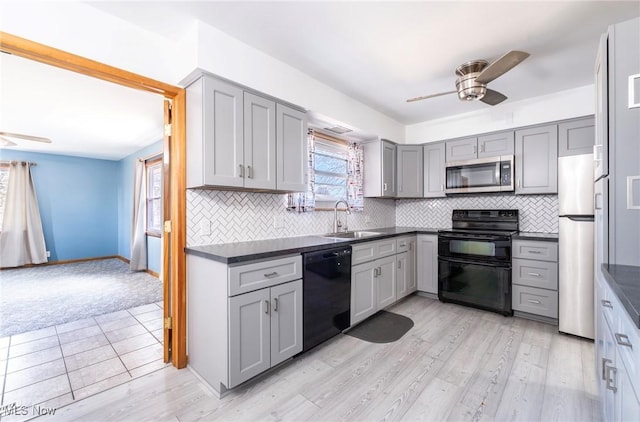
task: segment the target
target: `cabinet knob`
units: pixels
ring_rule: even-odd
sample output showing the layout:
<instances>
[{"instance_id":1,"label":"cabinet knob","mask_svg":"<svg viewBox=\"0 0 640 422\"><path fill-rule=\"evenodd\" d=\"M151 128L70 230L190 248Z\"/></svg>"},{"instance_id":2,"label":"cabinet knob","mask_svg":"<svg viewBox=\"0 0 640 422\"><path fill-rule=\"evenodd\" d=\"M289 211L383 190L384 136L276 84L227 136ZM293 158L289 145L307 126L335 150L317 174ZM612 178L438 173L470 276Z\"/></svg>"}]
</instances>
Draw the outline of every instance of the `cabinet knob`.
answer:
<instances>
[{"instance_id":1,"label":"cabinet knob","mask_svg":"<svg viewBox=\"0 0 640 422\"><path fill-rule=\"evenodd\" d=\"M617 373L617 368L609 365L606 365L605 369L606 375L605 382L606 380L606 388L614 392L615 394L617 391L616 383ZM612 378L610 374L613 374L613 378Z\"/></svg>"},{"instance_id":2,"label":"cabinet knob","mask_svg":"<svg viewBox=\"0 0 640 422\"><path fill-rule=\"evenodd\" d=\"M244 176L244 169L243 165L240 164L239 167L239 177L243 178Z\"/></svg>"},{"instance_id":3,"label":"cabinet knob","mask_svg":"<svg viewBox=\"0 0 640 422\"><path fill-rule=\"evenodd\" d=\"M383 183L383 191L385 192L387 191L387 187L388 187L387 183Z\"/></svg>"},{"instance_id":4,"label":"cabinet knob","mask_svg":"<svg viewBox=\"0 0 640 422\"><path fill-rule=\"evenodd\" d=\"M613 307L610 301L608 300L601 300L601 303L603 307L605 307L613 309Z\"/></svg>"},{"instance_id":5,"label":"cabinet knob","mask_svg":"<svg viewBox=\"0 0 640 422\"><path fill-rule=\"evenodd\" d=\"M274 305L273 309L276 313L278 310L278 298L274 298Z\"/></svg>"},{"instance_id":6,"label":"cabinet knob","mask_svg":"<svg viewBox=\"0 0 640 422\"><path fill-rule=\"evenodd\" d=\"M247 178L253 178L253 175L252 166L248 165L250 166L247 166Z\"/></svg>"},{"instance_id":7,"label":"cabinet knob","mask_svg":"<svg viewBox=\"0 0 640 422\"><path fill-rule=\"evenodd\" d=\"M269 314L269 308L270 304L268 300L266 300L264 301L265 305L265 314Z\"/></svg>"}]
</instances>

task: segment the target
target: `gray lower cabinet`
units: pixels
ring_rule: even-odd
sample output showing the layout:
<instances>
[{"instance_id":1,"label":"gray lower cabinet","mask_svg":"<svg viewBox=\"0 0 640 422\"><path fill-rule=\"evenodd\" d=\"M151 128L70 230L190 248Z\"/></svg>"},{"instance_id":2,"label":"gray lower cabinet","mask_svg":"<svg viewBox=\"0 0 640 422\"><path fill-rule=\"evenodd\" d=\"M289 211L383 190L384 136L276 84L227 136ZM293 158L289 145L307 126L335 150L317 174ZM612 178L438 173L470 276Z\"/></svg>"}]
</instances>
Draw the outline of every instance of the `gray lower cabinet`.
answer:
<instances>
[{"instance_id":1,"label":"gray lower cabinet","mask_svg":"<svg viewBox=\"0 0 640 422\"><path fill-rule=\"evenodd\" d=\"M187 188L193 188L210 186L229 187L247 190L274 191L306 191L307 146L307 122L306 113L283 104L267 96L263 96L209 75L203 75L186 88L187 98Z\"/></svg>"},{"instance_id":2,"label":"gray lower cabinet","mask_svg":"<svg viewBox=\"0 0 640 422\"><path fill-rule=\"evenodd\" d=\"M396 301L401 299L417 290L416 267L416 236L411 236L407 237L401 237L396 239L397 250L396 261Z\"/></svg>"},{"instance_id":3,"label":"gray lower cabinet","mask_svg":"<svg viewBox=\"0 0 640 422\"><path fill-rule=\"evenodd\" d=\"M405 296L411 292L409 286L413 284L409 267L409 250L413 237L400 237L356 244L352 245L351 294L351 325L355 325L384 308L394 303L401 298L398 293L399 289ZM402 263L398 264L398 257ZM401 269L397 270L400 264Z\"/></svg>"},{"instance_id":4,"label":"gray lower cabinet","mask_svg":"<svg viewBox=\"0 0 640 422\"><path fill-rule=\"evenodd\" d=\"M295 255L240 264L225 264L198 256L187 254L187 318L189 367L219 395L302 351L303 344L302 319L302 260L300 255Z\"/></svg>"},{"instance_id":5,"label":"gray lower cabinet","mask_svg":"<svg viewBox=\"0 0 640 422\"><path fill-rule=\"evenodd\" d=\"M417 290L423 292L434 294L438 294L438 240L437 235L418 234L417 239Z\"/></svg>"},{"instance_id":6,"label":"gray lower cabinet","mask_svg":"<svg viewBox=\"0 0 640 422\"><path fill-rule=\"evenodd\" d=\"M445 142L439 142L437 143L423 144L423 150L424 180L423 184L424 192L423 197L445 197Z\"/></svg>"},{"instance_id":7,"label":"gray lower cabinet","mask_svg":"<svg viewBox=\"0 0 640 422\"><path fill-rule=\"evenodd\" d=\"M398 145L396 153L397 157L397 190L396 197L401 198L415 198L423 196L423 185L424 181L423 170L423 147L420 145Z\"/></svg>"},{"instance_id":8,"label":"gray lower cabinet","mask_svg":"<svg viewBox=\"0 0 640 422\"><path fill-rule=\"evenodd\" d=\"M595 343L596 371L601 414L602 418L605 422L614 421L640 421L640 360L638 348L640 341L640 331L633 323L613 292L604 279L601 272L597 271L595 283L596 288L595 297L595 324L596 328Z\"/></svg>"},{"instance_id":9,"label":"gray lower cabinet","mask_svg":"<svg viewBox=\"0 0 640 422\"><path fill-rule=\"evenodd\" d=\"M557 193L557 169L558 147L558 124L551 124L524 129L515 131L515 194L546 194Z\"/></svg>"},{"instance_id":10,"label":"gray lower cabinet","mask_svg":"<svg viewBox=\"0 0 640 422\"><path fill-rule=\"evenodd\" d=\"M512 306L514 311L521 316L527 316L531 318L542 317L557 321L558 315L558 246L557 242L535 241L514 239L512 243Z\"/></svg>"},{"instance_id":11,"label":"gray lower cabinet","mask_svg":"<svg viewBox=\"0 0 640 422\"><path fill-rule=\"evenodd\" d=\"M595 118L591 116L590 117L582 118L569 121L563 122L558 125L558 155L559 157L592 153L595 140Z\"/></svg>"}]
</instances>

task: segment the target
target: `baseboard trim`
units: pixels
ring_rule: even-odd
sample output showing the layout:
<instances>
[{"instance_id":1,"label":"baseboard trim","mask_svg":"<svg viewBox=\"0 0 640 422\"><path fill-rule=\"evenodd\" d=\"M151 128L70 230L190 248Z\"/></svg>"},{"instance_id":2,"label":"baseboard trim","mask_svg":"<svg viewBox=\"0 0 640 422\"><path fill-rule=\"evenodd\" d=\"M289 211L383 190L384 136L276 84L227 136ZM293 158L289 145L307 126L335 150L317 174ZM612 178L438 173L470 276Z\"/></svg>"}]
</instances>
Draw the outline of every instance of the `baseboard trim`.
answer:
<instances>
[{"instance_id":1,"label":"baseboard trim","mask_svg":"<svg viewBox=\"0 0 640 422\"><path fill-rule=\"evenodd\" d=\"M130 260L122 256L118 255L114 255L112 256L95 257L87 258L81 258L77 259L56 261L39 264L27 264L23 266L17 267L1 267L0 271L5 270L34 267L45 266L59 265L77 263L110 259L118 259L122 261L127 264L130 264ZM159 279L160 277L159 273L149 269L146 269L145 272L154 277Z\"/></svg>"}]
</instances>

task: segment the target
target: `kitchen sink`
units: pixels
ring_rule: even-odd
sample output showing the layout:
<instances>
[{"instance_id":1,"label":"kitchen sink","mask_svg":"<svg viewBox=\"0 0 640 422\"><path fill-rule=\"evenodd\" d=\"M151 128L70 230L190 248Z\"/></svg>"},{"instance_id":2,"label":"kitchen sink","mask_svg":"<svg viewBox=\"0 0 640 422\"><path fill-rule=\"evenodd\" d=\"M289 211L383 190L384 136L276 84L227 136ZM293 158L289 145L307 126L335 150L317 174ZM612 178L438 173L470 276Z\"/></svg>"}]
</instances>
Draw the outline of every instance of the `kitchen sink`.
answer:
<instances>
[{"instance_id":1,"label":"kitchen sink","mask_svg":"<svg viewBox=\"0 0 640 422\"><path fill-rule=\"evenodd\" d=\"M380 235L382 234L378 232L368 231L347 231L349 232L332 233L320 236L325 238L346 239L357 239Z\"/></svg>"}]
</instances>

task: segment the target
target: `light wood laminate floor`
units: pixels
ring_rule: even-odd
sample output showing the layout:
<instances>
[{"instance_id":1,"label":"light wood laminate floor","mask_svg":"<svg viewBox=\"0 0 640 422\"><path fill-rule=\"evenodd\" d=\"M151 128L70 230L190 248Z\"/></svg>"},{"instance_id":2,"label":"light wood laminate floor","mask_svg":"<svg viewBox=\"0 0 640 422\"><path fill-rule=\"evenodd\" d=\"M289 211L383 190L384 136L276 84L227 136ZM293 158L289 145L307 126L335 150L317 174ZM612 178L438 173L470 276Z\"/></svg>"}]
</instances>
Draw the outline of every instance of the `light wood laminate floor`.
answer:
<instances>
[{"instance_id":1,"label":"light wood laminate floor","mask_svg":"<svg viewBox=\"0 0 640 422\"><path fill-rule=\"evenodd\" d=\"M266 420L357 421L390 420L417 421L440 420L465 421L477 420L524 421L586 421L599 419L594 363L593 342L557 333L557 327L518 318L512 318L428 299L413 295L388 310L413 318L415 325L400 341L388 344L372 344L342 334L310 352L239 388L221 400L214 397L190 371L166 368L57 410L54 420L209 421L213 420L246 421Z\"/></svg>"}]
</instances>

